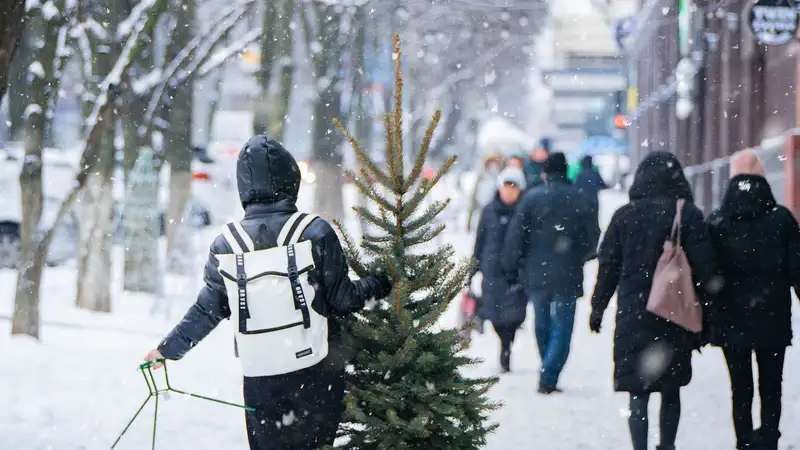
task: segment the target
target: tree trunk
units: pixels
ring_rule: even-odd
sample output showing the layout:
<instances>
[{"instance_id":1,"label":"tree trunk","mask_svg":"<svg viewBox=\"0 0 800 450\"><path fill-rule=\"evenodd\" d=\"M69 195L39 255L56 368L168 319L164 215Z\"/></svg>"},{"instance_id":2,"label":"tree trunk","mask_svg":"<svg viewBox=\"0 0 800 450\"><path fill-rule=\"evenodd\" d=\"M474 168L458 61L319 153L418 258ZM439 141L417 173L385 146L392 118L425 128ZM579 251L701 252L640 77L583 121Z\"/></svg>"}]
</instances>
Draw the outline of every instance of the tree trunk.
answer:
<instances>
[{"instance_id":1,"label":"tree trunk","mask_svg":"<svg viewBox=\"0 0 800 450\"><path fill-rule=\"evenodd\" d=\"M314 105L313 148L315 160L314 167L317 174L317 178L314 199L314 212L329 220L334 219L342 219L344 214L342 185L343 185L342 167L343 159L339 147L340 140L338 131L333 128L332 120L338 116L341 110L341 94L332 87L320 94Z\"/></svg>"},{"instance_id":2,"label":"tree trunk","mask_svg":"<svg viewBox=\"0 0 800 450\"><path fill-rule=\"evenodd\" d=\"M7 0L3 2L3 13L0 17L0 101L1 103L6 91L8 83L8 74L10 65L17 51L24 28L25 24L25 0Z\"/></svg>"},{"instance_id":3,"label":"tree trunk","mask_svg":"<svg viewBox=\"0 0 800 450\"><path fill-rule=\"evenodd\" d=\"M27 95L27 72L30 64L33 51L31 47L31 32L29 28L24 31L16 53L9 67L7 92L8 96L8 112L9 118L8 139L16 141L21 141L24 135L25 121L24 112L29 102Z\"/></svg>"},{"instance_id":4,"label":"tree trunk","mask_svg":"<svg viewBox=\"0 0 800 450\"><path fill-rule=\"evenodd\" d=\"M113 275L112 242L114 231L114 212L113 179L115 163L115 116L112 111L108 117L101 119L110 121L98 143L99 149L97 159L94 163L96 170L89 174L79 204L79 242L78 275L76 293L76 307L99 312L111 312L111 290ZM109 73L115 64L118 47L111 42L92 37L90 42L96 50L92 62L92 73L94 80L103 80ZM95 20L111 24L108 30L115 30L116 26L125 16L119 7L117 0L103 0L100 8L93 12ZM84 108L88 115L93 108L93 103L83 102ZM85 86L91 86L93 80L85 80ZM98 92L92 92L87 98L93 98ZM88 133L88 129L84 129L84 134Z\"/></svg>"},{"instance_id":5,"label":"tree trunk","mask_svg":"<svg viewBox=\"0 0 800 450\"><path fill-rule=\"evenodd\" d=\"M113 227L113 208L114 204L112 175L114 164L113 152L108 149L109 141L102 144L107 147L102 153L104 160L98 162L97 172L91 173L88 177L79 203L79 249L76 306L90 311L111 312L111 281L113 277L112 245Z\"/></svg>"},{"instance_id":6,"label":"tree trunk","mask_svg":"<svg viewBox=\"0 0 800 450\"><path fill-rule=\"evenodd\" d=\"M180 225L189 226L193 225L186 222L186 206L191 196L192 180L191 172L187 171L175 170L171 167L169 182L169 201L167 213L166 233L168 262L173 257L172 253L180 239L176 239L176 231L184 228Z\"/></svg>"},{"instance_id":7,"label":"tree trunk","mask_svg":"<svg viewBox=\"0 0 800 450\"><path fill-rule=\"evenodd\" d=\"M20 256L15 297L15 306L12 327L12 334L27 334L38 339L40 285L47 254L47 250L40 225L42 215L44 195L42 179L42 154L48 119L46 113L51 102L55 102L58 97L50 97L58 91L58 80L54 74L54 62L56 55L58 26L43 19L40 10L36 9L31 12L29 25L34 36L41 36L42 47L35 51L35 60L44 62L41 66L42 70L29 70L26 93L29 103L25 111L25 137L24 142L25 156L19 178L21 194L22 220L20 239Z\"/></svg>"},{"instance_id":8,"label":"tree trunk","mask_svg":"<svg viewBox=\"0 0 800 450\"><path fill-rule=\"evenodd\" d=\"M169 196L165 228L167 243L167 261L171 260L171 253L175 245L175 232L179 224L183 221L185 208L191 194L191 164L193 159L192 138L193 83L187 83L176 87L170 96L169 108L167 112L169 127L164 133L166 138L164 152L165 158L170 166ZM176 27L167 50L167 59L170 60L176 57L183 47L191 41L195 27L195 8L194 1L183 2L175 12L176 20Z\"/></svg>"},{"instance_id":9,"label":"tree trunk","mask_svg":"<svg viewBox=\"0 0 800 450\"><path fill-rule=\"evenodd\" d=\"M257 100L254 112L254 128L256 133L266 133L280 141L283 140L284 126L290 103L294 73L294 65L292 61L293 37L291 25L294 13L294 0L277 0L272 2L267 2L264 13L264 34L261 41L261 66L257 76L261 89L261 94Z\"/></svg>"}]
</instances>

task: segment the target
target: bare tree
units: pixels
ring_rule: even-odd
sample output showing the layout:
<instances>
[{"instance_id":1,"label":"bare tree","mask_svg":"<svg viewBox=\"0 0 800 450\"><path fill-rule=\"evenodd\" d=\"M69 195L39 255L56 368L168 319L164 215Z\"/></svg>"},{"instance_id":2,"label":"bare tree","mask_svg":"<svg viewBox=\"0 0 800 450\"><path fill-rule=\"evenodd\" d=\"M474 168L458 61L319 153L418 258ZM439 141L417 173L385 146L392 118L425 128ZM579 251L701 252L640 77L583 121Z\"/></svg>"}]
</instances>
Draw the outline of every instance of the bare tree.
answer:
<instances>
[{"instance_id":1,"label":"bare tree","mask_svg":"<svg viewBox=\"0 0 800 450\"><path fill-rule=\"evenodd\" d=\"M113 176L115 164L114 136L116 131L113 126L105 126L95 145L99 147L89 152L97 158L90 163L95 167L88 175L83 189L75 206L78 218L79 238L78 272L76 295L76 305L81 308L102 312L111 312L111 282L113 278L112 245L114 218ZM120 0L99 0L82 3L78 23L70 32L80 57L84 83L84 109L88 118L94 108L94 101L100 93L101 83L113 69L122 44L117 38L118 28L127 15ZM112 108L107 118L112 124L116 119ZM83 127L89 127L87 121Z\"/></svg>"},{"instance_id":2,"label":"bare tree","mask_svg":"<svg viewBox=\"0 0 800 450\"><path fill-rule=\"evenodd\" d=\"M175 234L184 217L184 212L191 195L192 178L191 173L191 163L193 159L192 142L192 115L194 87L192 82L175 86L167 97L171 126L164 132L164 156L169 165L169 196L166 219L167 261L171 260L176 241ZM172 60L194 38L196 0L173 1L174 30L171 34L171 39L167 47L167 59Z\"/></svg>"},{"instance_id":3,"label":"bare tree","mask_svg":"<svg viewBox=\"0 0 800 450\"><path fill-rule=\"evenodd\" d=\"M25 12L26 0L7 0L3 2L3 13L0 17L0 102L1 102L8 86L8 74L11 63L16 53L25 25Z\"/></svg>"},{"instance_id":4,"label":"bare tree","mask_svg":"<svg viewBox=\"0 0 800 450\"><path fill-rule=\"evenodd\" d=\"M231 57L240 53L245 47L259 38L263 32L261 28L251 30L224 47L218 48L221 43L226 42L233 29L252 11L256 0L240 0L222 11L220 18L207 29L197 34L172 58L164 62L163 66L154 68L133 83L136 97L131 103L143 109L133 112L128 119L136 124L131 127L135 133L126 144L135 148L152 147L156 135L164 136L168 133L174 120L171 100L180 86L191 85L195 79L202 78L217 70ZM159 226L158 222L152 221L145 223L129 221L122 215L126 239L124 275L124 289L134 291L156 293L159 288L160 271L162 266L158 242L158 234L153 228ZM140 205L150 205L155 209L158 203L157 189L129 189L125 202ZM135 185L136 179L126 179L127 186Z\"/></svg>"},{"instance_id":5,"label":"bare tree","mask_svg":"<svg viewBox=\"0 0 800 450\"><path fill-rule=\"evenodd\" d=\"M57 86L68 52L67 41L71 27L75 26L76 2L64 1L57 4L50 2L32 9L29 17L31 29L43 38L43 44L36 54L35 63L31 65L28 90L31 103L27 108L26 123L25 157L20 175L22 198L22 216L21 250L11 334L25 334L39 338L39 298L45 258L57 226L70 209L83 188L98 159L97 153L102 148L100 144L106 127L110 124L119 84L124 81L140 47L138 43L141 35L152 30L161 7L160 0L142 0L124 23L127 27L118 35L125 43L111 71L101 84L88 122L89 130L75 183L63 201L53 222L48 229L41 224L43 197L42 172L42 155L45 128L55 106Z\"/></svg>"},{"instance_id":6,"label":"bare tree","mask_svg":"<svg viewBox=\"0 0 800 450\"><path fill-rule=\"evenodd\" d=\"M292 26L295 10L295 0L276 0L265 3L263 14L263 25L264 33L260 41L261 57L261 63L257 76L261 89L261 93L255 101L254 116L254 132L261 134L265 133L279 140L283 140L284 126L291 98L295 66L292 59L293 41L293 33Z\"/></svg>"},{"instance_id":7,"label":"bare tree","mask_svg":"<svg viewBox=\"0 0 800 450\"><path fill-rule=\"evenodd\" d=\"M304 15L304 24L305 38L311 58L316 94L313 105L312 153L317 179L314 199L316 212L330 219L343 218L343 195L341 187L343 183L343 173L342 169L343 157L340 148L342 141L340 134L335 132L332 121L343 116L343 95L344 82L342 78L344 54L347 38L349 13L341 5L319 2L313 2Z\"/></svg>"}]
</instances>

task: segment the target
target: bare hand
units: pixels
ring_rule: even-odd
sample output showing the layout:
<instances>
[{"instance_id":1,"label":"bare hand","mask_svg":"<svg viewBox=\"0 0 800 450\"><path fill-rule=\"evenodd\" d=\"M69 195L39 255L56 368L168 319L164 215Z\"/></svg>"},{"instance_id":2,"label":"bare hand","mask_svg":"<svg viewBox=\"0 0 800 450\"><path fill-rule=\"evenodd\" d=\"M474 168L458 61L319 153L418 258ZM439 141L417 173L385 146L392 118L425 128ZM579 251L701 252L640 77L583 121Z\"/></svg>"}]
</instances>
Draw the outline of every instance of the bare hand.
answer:
<instances>
[{"instance_id":1,"label":"bare hand","mask_svg":"<svg viewBox=\"0 0 800 450\"><path fill-rule=\"evenodd\" d=\"M164 366L162 362L156 362L157 360L164 359L161 353L157 349L153 349L148 352L144 359L145 362L153 362L152 368L157 370Z\"/></svg>"}]
</instances>

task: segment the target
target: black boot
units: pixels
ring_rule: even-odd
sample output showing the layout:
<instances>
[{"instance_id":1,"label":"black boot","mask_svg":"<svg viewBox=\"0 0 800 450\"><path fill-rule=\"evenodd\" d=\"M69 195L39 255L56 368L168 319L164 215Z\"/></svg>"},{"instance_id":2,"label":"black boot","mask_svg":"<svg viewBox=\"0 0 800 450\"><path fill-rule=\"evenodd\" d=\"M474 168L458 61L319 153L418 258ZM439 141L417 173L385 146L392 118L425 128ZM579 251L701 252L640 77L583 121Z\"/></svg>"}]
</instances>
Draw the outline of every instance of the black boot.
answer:
<instances>
[{"instance_id":1,"label":"black boot","mask_svg":"<svg viewBox=\"0 0 800 450\"><path fill-rule=\"evenodd\" d=\"M675 446L674 445L672 446L658 446L657 445L656 450L675 450Z\"/></svg>"},{"instance_id":2,"label":"black boot","mask_svg":"<svg viewBox=\"0 0 800 450\"><path fill-rule=\"evenodd\" d=\"M510 351L502 351L500 357L500 362L502 370L503 373L507 373L510 372Z\"/></svg>"}]
</instances>

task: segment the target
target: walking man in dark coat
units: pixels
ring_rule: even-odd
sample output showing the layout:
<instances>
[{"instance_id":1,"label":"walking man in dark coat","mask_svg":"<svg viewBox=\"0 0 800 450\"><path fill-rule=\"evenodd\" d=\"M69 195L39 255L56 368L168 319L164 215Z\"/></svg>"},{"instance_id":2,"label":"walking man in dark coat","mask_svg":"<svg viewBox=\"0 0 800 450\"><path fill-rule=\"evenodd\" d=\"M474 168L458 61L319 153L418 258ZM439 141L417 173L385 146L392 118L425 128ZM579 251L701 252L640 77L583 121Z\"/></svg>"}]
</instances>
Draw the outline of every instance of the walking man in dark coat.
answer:
<instances>
[{"instance_id":1,"label":"walking man in dark coat","mask_svg":"<svg viewBox=\"0 0 800 450\"><path fill-rule=\"evenodd\" d=\"M361 310L368 298L384 298L392 290L386 276L368 277L352 282L348 276L348 267L338 237L327 221L317 218L302 232L301 241L311 241L314 265L308 278L316 290L311 308L328 319L329 354L321 362L308 368L280 375L259 377L244 377L244 402L257 410L245 413L250 450L309 450L333 443L343 409L345 358L342 353L339 328L334 319ZM298 210L296 204L300 183L300 171L294 158L278 141L260 134L250 139L240 153L237 164L238 191L246 215L240 223L257 250L276 247L279 233L285 222ZM230 317L231 312L224 282L219 272L217 255L232 254L233 250L221 234L212 245L204 273L205 285L183 319L157 347L146 355L146 360L161 358L178 360L210 333L222 320Z\"/></svg>"},{"instance_id":2,"label":"walking man in dark coat","mask_svg":"<svg viewBox=\"0 0 800 450\"><path fill-rule=\"evenodd\" d=\"M585 155L580 162L580 169L575 178L574 184L577 189L591 200L596 213L599 212L599 192L608 188L599 172L593 163L593 159L591 155Z\"/></svg>"},{"instance_id":3,"label":"walking man in dark coat","mask_svg":"<svg viewBox=\"0 0 800 450\"><path fill-rule=\"evenodd\" d=\"M565 156L561 153L552 153L543 168L545 184L528 191L518 205L508 230L504 245L502 262L504 271L512 277L519 276L528 298L533 302L535 315L535 333L542 362L538 392L545 394L558 392L557 382L569 355L577 298L583 295L583 266L595 251L600 232L590 201L566 180L567 164Z\"/></svg>"}]
</instances>

